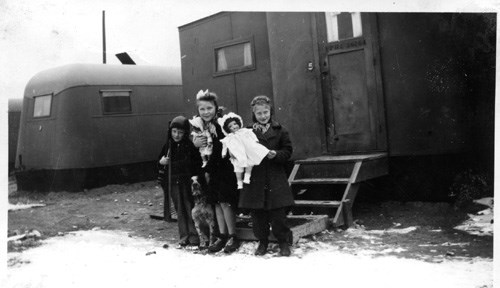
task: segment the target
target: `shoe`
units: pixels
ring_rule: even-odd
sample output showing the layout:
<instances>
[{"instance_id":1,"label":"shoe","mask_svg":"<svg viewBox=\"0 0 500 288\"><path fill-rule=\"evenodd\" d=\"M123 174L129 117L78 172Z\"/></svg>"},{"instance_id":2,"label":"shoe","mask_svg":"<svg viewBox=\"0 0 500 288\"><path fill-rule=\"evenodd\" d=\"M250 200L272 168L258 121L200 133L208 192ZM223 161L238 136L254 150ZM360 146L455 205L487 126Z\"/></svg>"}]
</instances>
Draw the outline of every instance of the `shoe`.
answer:
<instances>
[{"instance_id":1,"label":"shoe","mask_svg":"<svg viewBox=\"0 0 500 288\"><path fill-rule=\"evenodd\" d=\"M224 252L227 253L231 253L236 251L239 247L240 246L240 242L236 236L237 235L230 235L228 240L224 248Z\"/></svg>"},{"instance_id":2,"label":"shoe","mask_svg":"<svg viewBox=\"0 0 500 288\"><path fill-rule=\"evenodd\" d=\"M291 255L290 247L288 243L289 242L283 242L279 243L279 245L280 250L279 253L280 256L285 256L287 257Z\"/></svg>"},{"instance_id":3,"label":"shoe","mask_svg":"<svg viewBox=\"0 0 500 288\"><path fill-rule=\"evenodd\" d=\"M248 184L250 184L250 177L251 179L250 175L245 174L243 181L243 183Z\"/></svg>"},{"instance_id":4,"label":"shoe","mask_svg":"<svg viewBox=\"0 0 500 288\"><path fill-rule=\"evenodd\" d=\"M182 239L184 240L180 240L178 244L179 246L184 247L185 247L189 245L189 241L186 239Z\"/></svg>"},{"instance_id":5,"label":"shoe","mask_svg":"<svg viewBox=\"0 0 500 288\"><path fill-rule=\"evenodd\" d=\"M254 251L254 255L259 256L265 255L267 253L268 241L266 240L260 240L257 248L255 252Z\"/></svg>"},{"instance_id":6,"label":"shoe","mask_svg":"<svg viewBox=\"0 0 500 288\"><path fill-rule=\"evenodd\" d=\"M237 189L240 190L238 189L243 189L243 182L238 181L237 184Z\"/></svg>"},{"instance_id":7,"label":"shoe","mask_svg":"<svg viewBox=\"0 0 500 288\"><path fill-rule=\"evenodd\" d=\"M218 237L216 241L213 244L208 247L208 251L211 253L215 253L218 252L224 248L227 241L227 238L225 237Z\"/></svg>"}]
</instances>

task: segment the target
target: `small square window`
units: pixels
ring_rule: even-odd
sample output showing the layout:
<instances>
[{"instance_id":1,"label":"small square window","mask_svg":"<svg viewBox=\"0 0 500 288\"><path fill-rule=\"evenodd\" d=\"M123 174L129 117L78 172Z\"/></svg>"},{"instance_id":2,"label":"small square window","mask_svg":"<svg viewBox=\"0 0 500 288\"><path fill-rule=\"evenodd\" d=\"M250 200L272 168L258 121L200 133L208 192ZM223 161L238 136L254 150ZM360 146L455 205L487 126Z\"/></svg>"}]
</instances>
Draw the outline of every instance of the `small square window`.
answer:
<instances>
[{"instance_id":1,"label":"small square window","mask_svg":"<svg viewBox=\"0 0 500 288\"><path fill-rule=\"evenodd\" d=\"M114 90L112 91L100 91L102 96L103 112L105 114L120 114L131 113L131 105L130 98L131 90Z\"/></svg>"},{"instance_id":2,"label":"small square window","mask_svg":"<svg viewBox=\"0 0 500 288\"><path fill-rule=\"evenodd\" d=\"M362 36L362 26L361 13L357 12L350 13L346 12L339 13L337 12L326 12L325 15L327 27L327 34L328 42L338 41Z\"/></svg>"},{"instance_id":3,"label":"small square window","mask_svg":"<svg viewBox=\"0 0 500 288\"><path fill-rule=\"evenodd\" d=\"M52 95L43 95L45 96L40 96L34 97L34 108L33 117L37 118L42 117L46 117L50 116L51 112L51 103Z\"/></svg>"},{"instance_id":4,"label":"small square window","mask_svg":"<svg viewBox=\"0 0 500 288\"><path fill-rule=\"evenodd\" d=\"M252 41L241 41L237 44L231 43L226 43L226 45L221 47L220 46L215 48L215 73L236 72L246 70L254 68L253 50Z\"/></svg>"}]
</instances>

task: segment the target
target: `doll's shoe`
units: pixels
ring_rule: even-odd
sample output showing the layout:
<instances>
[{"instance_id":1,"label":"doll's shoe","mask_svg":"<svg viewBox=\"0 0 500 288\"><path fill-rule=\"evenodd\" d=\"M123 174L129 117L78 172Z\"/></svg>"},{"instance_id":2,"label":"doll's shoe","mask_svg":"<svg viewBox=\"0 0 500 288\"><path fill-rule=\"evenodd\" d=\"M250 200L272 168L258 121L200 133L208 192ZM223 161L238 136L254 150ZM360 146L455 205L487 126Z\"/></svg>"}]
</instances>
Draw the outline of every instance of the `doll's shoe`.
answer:
<instances>
[{"instance_id":1,"label":"doll's shoe","mask_svg":"<svg viewBox=\"0 0 500 288\"><path fill-rule=\"evenodd\" d=\"M243 189L243 182L242 181L238 181L237 184L237 189Z\"/></svg>"},{"instance_id":2,"label":"doll's shoe","mask_svg":"<svg viewBox=\"0 0 500 288\"><path fill-rule=\"evenodd\" d=\"M246 176L248 175L245 175L243 181L243 183L248 184L250 184L250 175Z\"/></svg>"},{"instance_id":3,"label":"doll's shoe","mask_svg":"<svg viewBox=\"0 0 500 288\"><path fill-rule=\"evenodd\" d=\"M258 247L254 253L254 255L259 256L265 255L267 253L268 241L266 240L261 240L263 241L259 241Z\"/></svg>"}]
</instances>

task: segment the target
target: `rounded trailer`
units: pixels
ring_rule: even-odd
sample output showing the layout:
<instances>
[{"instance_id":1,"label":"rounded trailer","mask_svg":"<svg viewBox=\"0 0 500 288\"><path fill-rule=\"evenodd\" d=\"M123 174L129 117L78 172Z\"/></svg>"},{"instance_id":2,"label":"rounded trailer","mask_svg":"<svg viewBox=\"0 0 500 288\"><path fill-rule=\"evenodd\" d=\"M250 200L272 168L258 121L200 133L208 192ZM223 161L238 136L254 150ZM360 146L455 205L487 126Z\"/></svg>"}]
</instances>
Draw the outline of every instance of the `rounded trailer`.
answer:
<instances>
[{"instance_id":1,"label":"rounded trailer","mask_svg":"<svg viewBox=\"0 0 500 288\"><path fill-rule=\"evenodd\" d=\"M155 174L155 163L158 152L165 140L169 120L183 112L182 83L180 69L152 66L85 64L71 64L39 72L28 82L25 91L16 160L16 176L19 190L55 191L60 190L76 191L107 184L152 179Z\"/></svg>"}]
</instances>

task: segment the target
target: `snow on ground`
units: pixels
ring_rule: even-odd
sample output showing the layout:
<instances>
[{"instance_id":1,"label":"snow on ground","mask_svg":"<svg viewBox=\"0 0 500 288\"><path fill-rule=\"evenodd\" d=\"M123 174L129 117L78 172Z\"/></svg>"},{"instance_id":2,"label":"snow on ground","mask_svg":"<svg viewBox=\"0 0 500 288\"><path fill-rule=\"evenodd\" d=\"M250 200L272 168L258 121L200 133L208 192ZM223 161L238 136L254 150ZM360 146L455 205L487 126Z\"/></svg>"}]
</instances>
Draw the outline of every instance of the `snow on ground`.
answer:
<instances>
[{"instance_id":1,"label":"snow on ground","mask_svg":"<svg viewBox=\"0 0 500 288\"><path fill-rule=\"evenodd\" d=\"M40 207L47 206L44 204L40 204L36 203L32 204L24 204L20 203L14 204L9 203L8 207L8 211L12 211L26 209Z\"/></svg>"},{"instance_id":2,"label":"snow on ground","mask_svg":"<svg viewBox=\"0 0 500 288\"><path fill-rule=\"evenodd\" d=\"M488 208L484 210L478 212L474 215L468 213L469 219L465 221L459 225L455 227L455 229L464 231L468 233L473 235L486 236L493 236L493 226L494 220L493 205L493 197L488 197L480 199L474 200L475 203L487 206Z\"/></svg>"},{"instance_id":3,"label":"snow on ground","mask_svg":"<svg viewBox=\"0 0 500 288\"><path fill-rule=\"evenodd\" d=\"M378 257L374 258L367 253L354 255L342 252L334 243L330 244L302 239L294 249L291 257L278 257L274 249L272 254L261 257L252 256L256 246L256 242L245 242L237 253L231 255L217 254L197 254L193 251L162 247L164 243L149 239L129 237L126 232L116 231L94 230L96 231L76 231L63 236L51 238L43 241L44 245L26 250L20 253L9 253L9 266L4 287L124 287L267 287L275 283L285 287L312 287L326 284L337 287L443 287L493 287L493 262L489 259L446 259L440 263L433 263L390 256Z\"/></svg>"}]
</instances>

